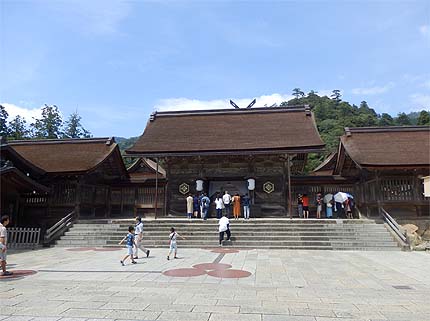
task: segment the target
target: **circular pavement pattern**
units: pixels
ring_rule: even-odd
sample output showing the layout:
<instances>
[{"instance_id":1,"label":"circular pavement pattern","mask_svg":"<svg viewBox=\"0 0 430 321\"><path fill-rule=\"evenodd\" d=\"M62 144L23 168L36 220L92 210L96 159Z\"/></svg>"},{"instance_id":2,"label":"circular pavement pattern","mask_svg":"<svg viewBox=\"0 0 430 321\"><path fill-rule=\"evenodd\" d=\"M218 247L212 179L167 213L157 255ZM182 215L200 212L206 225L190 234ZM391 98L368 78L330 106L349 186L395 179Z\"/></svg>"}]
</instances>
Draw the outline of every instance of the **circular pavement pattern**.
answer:
<instances>
[{"instance_id":1,"label":"circular pavement pattern","mask_svg":"<svg viewBox=\"0 0 430 321\"><path fill-rule=\"evenodd\" d=\"M111 248L105 247L107 248L95 248L92 250L97 251L117 251L123 249L119 247L109 247Z\"/></svg>"},{"instance_id":2,"label":"circular pavement pattern","mask_svg":"<svg viewBox=\"0 0 430 321\"><path fill-rule=\"evenodd\" d=\"M239 253L239 250L234 249L220 248L214 248L216 249L212 249L211 252L216 253L222 253L226 254L231 253Z\"/></svg>"},{"instance_id":3,"label":"circular pavement pattern","mask_svg":"<svg viewBox=\"0 0 430 321\"><path fill-rule=\"evenodd\" d=\"M91 247L78 247L76 248L69 248L65 250L70 251L78 251L76 252L83 251L88 251L95 250L95 248Z\"/></svg>"},{"instance_id":4,"label":"circular pavement pattern","mask_svg":"<svg viewBox=\"0 0 430 321\"><path fill-rule=\"evenodd\" d=\"M179 269L174 269L163 272L163 275L175 277L187 277L200 276L206 274L206 271L201 269L191 268L181 268Z\"/></svg>"},{"instance_id":5,"label":"circular pavement pattern","mask_svg":"<svg viewBox=\"0 0 430 321\"><path fill-rule=\"evenodd\" d=\"M223 270L228 269L232 267L230 264L218 263L201 263L203 264L198 264L193 266L193 268L205 270Z\"/></svg>"},{"instance_id":6,"label":"circular pavement pattern","mask_svg":"<svg viewBox=\"0 0 430 321\"><path fill-rule=\"evenodd\" d=\"M9 272L13 272L13 274L8 276L4 276L0 275L0 280L10 279L19 278L30 275L38 273L36 272L38 271L30 270L14 270Z\"/></svg>"},{"instance_id":7,"label":"circular pavement pattern","mask_svg":"<svg viewBox=\"0 0 430 321\"><path fill-rule=\"evenodd\" d=\"M207 272L207 274L214 277L223 278L243 278L248 277L252 274L250 272L242 270L228 269L224 270L214 270Z\"/></svg>"}]
</instances>

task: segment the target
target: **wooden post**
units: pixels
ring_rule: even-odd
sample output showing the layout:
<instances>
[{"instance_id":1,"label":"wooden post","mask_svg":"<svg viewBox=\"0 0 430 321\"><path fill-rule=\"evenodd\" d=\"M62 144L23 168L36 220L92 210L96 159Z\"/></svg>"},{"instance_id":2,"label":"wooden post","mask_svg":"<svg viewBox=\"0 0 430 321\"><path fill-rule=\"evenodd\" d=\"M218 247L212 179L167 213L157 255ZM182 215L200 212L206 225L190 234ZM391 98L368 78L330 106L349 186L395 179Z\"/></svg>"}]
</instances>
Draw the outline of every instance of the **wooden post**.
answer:
<instances>
[{"instance_id":1,"label":"wooden post","mask_svg":"<svg viewBox=\"0 0 430 321\"><path fill-rule=\"evenodd\" d=\"M157 213L158 197L158 178L159 164L159 160L157 156L156 161L156 169L155 186L155 210L154 215L156 220L157 217Z\"/></svg>"},{"instance_id":2,"label":"wooden post","mask_svg":"<svg viewBox=\"0 0 430 321\"><path fill-rule=\"evenodd\" d=\"M288 184L288 210L290 218L291 220L292 218L292 204L291 185L291 165L290 154L287 154L287 166Z\"/></svg>"},{"instance_id":3,"label":"wooden post","mask_svg":"<svg viewBox=\"0 0 430 321\"><path fill-rule=\"evenodd\" d=\"M107 189L106 198L107 196L107 203L106 201L107 207L107 212L105 213L105 217L110 218L111 216L111 188L112 190L111 186L108 186Z\"/></svg>"},{"instance_id":4,"label":"wooden post","mask_svg":"<svg viewBox=\"0 0 430 321\"><path fill-rule=\"evenodd\" d=\"M378 215L380 215L382 206L381 205L382 199L381 201L382 195L381 190L382 192L382 187L380 184L379 176L378 171L375 172L376 178L376 186L375 193L376 191L376 196L378 211Z\"/></svg>"},{"instance_id":5,"label":"wooden post","mask_svg":"<svg viewBox=\"0 0 430 321\"><path fill-rule=\"evenodd\" d=\"M76 198L75 211L77 218L80 218L80 214L81 200L81 185L80 181L77 182L76 191Z\"/></svg>"}]
</instances>

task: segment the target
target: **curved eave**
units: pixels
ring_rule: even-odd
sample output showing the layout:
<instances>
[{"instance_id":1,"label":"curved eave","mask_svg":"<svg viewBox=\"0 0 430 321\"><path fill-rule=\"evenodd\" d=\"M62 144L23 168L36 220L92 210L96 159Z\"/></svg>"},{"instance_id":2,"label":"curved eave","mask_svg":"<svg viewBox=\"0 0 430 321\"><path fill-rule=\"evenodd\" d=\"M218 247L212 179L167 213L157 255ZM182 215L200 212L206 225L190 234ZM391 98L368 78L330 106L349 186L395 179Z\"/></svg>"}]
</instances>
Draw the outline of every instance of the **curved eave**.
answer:
<instances>
[{"instance_id":1,"label":"curved eave","mask_svg":"<svg viewBox=\"0 0 430 321\"><path fill-rule=\"evenodd\" d=\"M238 149L234 150L219 150L215 151L211 150L187 151L173 152L175 151L160 151L146 152L126 151L126 154L131 156L148 157L161 157L184 156L193 156L228 155L244 155L279 154L287 154L304 153L323 152L325 145L318 146L307 147L293 148L284 148L256 149L242 150Z\"/></svg>"},{"instance_id":2,"label":"curved eave","mask_svg":"<svg viewBox=\"0 0 430 321\"><path fill-rule=\"evenodd\" d=\"M14 167L7 167L9 168L1 169L0 172L2 180L5 179L7 180L9 175L14 175L12 176L16 179L14 180L17 181L22 184L20 185L23 186L28 186L25 191L29 192L34 191L47 193L51 190L49 188L35 181Z\"/></svg>"}]
</instances>

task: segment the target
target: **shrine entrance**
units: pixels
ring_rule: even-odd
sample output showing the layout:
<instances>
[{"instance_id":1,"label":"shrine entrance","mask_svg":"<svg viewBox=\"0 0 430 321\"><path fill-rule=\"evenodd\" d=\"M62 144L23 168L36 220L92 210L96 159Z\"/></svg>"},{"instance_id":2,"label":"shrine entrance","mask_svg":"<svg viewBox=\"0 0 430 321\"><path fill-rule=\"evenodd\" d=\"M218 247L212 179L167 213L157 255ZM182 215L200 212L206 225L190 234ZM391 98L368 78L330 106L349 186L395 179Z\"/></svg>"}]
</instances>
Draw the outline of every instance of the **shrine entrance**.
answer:
<instances>
[{"instance_id":1,"label":"shrine entrance","mask_svg":"<svg viewBox=\"0 0 430 321\"><path fill-rule=\"evenodd\" d=\"M244 181L233 180L235 181L209 181L209 190L208 195L211 199L215 198L217 193L219 192L221 196L223 195L225 191L229 191L227 192L233 197L236 193L242 196L248 193L247 185L247 181L243 180Z\"/></svg>"}]
</instances>

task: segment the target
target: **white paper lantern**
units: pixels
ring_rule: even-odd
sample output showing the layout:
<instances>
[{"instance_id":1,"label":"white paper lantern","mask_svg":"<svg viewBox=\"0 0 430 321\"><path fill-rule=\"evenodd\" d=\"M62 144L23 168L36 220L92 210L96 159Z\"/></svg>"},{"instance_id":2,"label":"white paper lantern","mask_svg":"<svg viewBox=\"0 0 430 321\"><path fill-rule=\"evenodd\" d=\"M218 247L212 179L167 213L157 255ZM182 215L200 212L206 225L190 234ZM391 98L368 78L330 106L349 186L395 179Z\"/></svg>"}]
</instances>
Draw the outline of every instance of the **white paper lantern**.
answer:
<instances>
[{"instance_id":1,"label":"white paper lantern","mask_svg":"<svg viewBox=\"0 0 430 321\"><path fill-rule=\"evenodd\" d=\"M247 180L248 184L248 190L250 190L251 191L255 189L255 179L251 178L250 178Z\"/></svg>"},{"instance_id":2,"label":"white paper lantern","mask_svg":"<svg viewBox=\"0 0 430 321\"><path fill-rule=\"evenodd\" d=\"M203 191L203 180L199 180L201 179L197 180L196 181L196 190L200 192Z\"/></svg>"}]
</instances>

